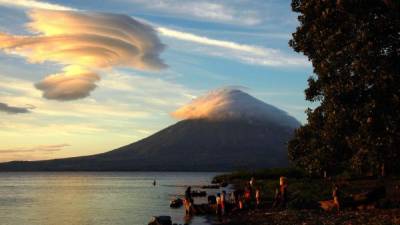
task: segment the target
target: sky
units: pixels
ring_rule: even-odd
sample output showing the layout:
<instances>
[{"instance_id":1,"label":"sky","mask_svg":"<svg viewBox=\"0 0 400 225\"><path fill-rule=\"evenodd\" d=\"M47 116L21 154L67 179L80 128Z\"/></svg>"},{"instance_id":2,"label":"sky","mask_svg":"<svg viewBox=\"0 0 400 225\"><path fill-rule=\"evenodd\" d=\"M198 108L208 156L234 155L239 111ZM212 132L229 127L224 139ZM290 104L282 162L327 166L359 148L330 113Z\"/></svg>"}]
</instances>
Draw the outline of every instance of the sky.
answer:
<instances>
[{"instance_id":1,"label":"sky","mask_svg":"<svg viewBox=\"0 0 400 225\"><path fill-rule=\"evenodd\" d=\"M306 122L305 110L312 105L304 100L304 90L307 85L307 79L312 73L312 68L306 57L293 51L287 44L298 25L297 15L290 11L290 0L109 0L105 1L73 0L36 1L32 0L0 0L0 161L21 160L37 160L94 154L104 152L139 140L177 122L171 113L196 98L212 90L224 87L237 87L255 97L288 112L302 123Z\"/></svg>"}]
</instances>

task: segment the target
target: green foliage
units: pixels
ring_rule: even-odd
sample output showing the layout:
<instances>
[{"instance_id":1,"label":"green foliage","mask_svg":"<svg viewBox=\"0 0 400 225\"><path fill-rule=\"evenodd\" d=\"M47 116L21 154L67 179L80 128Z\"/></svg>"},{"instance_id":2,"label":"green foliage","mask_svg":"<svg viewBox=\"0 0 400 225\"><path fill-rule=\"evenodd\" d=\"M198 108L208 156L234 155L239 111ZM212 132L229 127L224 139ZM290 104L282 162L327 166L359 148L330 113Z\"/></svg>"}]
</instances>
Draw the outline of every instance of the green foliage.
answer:
<instances>
[{"instance_id":1,"label":"green foliage","mask_svg":"<svg viewBox=\"0 0 400 225\"><path fill-rule=\"evenodd\" d=\"M289 43L295 51L304 53L312 63L315 74L308 81L309 86L305 92L307 100L321 103L317 108L308 110L308 123L297 130L294 138L289 144L289 157L298 166L311 173L322 175L325 170L330 175L339 173L345 170L350 170L363 174L372 173L379 174L383 165L386 171L393 173L400 170L400 115L400 24L399 1L390 0L292 0L292 10L298 13L300 24Z\"/></svg>"},{"instance_id":2,"label":"green foliage","mask_svg":"<svg viewBox=\"0 0 400 225\"><path fill-rule=\"evenodd\" d=\"M271 207L274 197L276 188L279 187L279 178L282 174L288 177L288 209L319 209L319 201L332 199L332 188L334 184L339 185L342 194L344 198L371 190L382 185L386 186L386 198L379 200L378 205L381 208L395 208L400 206L400 197L398 193L398 187L400 187L400 178L393 177L382 179L373 179L369 177L354 177L354 174L347 172L335 177L335 179L328 179L314 178L304 175L300 170L292 168L285 168L281 169L270 169L255 171L242 171L218 176L213 179L219 182L224 181L233 184L238 191L246 186L253 175L256 179L256 185L261 191L261 197L263 202L266 207Z\"/></svg>"},{"instance_id":3,"label":"green foliage","mask_svg":"<svg viewBox=\"0 0 400 225\"><path fill-rule=\"evenodd\" d=\"M306 175L303 170L296 168L288 167L290 168L277 168L263 169L252 171L237 171L229 174L225 174L214 177L213 182L213 183L230 182L236 180L245 180L249 181L253 176L256 180L275 179L279 179L279 177L284 176L288 178L301 178L306 176Z\"/></svg>"}]
</instances>

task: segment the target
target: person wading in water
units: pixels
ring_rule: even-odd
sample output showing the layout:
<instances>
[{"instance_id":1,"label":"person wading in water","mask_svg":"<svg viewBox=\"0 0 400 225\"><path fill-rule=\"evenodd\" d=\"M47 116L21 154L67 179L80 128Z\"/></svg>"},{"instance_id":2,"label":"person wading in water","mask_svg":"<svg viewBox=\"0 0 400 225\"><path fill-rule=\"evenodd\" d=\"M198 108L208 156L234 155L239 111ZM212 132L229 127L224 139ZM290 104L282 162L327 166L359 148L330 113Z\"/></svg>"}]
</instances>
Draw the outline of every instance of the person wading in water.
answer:
<instances>
[{"instance_id":1,"label":"person wading in water","mask_svg":"<svg viewBox=\"0 0 400 225\"><path fill-rule=\"evenodd\" d=\"M192 197L191 186L190 186L186 189L185 194L185 203L186 215L191 215L192 213L193 198Z\"/></svg>"}]
</instances>

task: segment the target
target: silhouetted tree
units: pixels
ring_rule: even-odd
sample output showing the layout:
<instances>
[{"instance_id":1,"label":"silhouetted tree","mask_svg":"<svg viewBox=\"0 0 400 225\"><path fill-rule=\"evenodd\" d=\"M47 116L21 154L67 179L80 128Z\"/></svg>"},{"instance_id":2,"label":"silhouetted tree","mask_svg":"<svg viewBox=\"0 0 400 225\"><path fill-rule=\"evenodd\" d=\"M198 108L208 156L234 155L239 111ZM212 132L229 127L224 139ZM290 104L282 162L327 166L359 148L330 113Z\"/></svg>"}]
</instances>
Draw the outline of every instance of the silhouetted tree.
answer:
<instances>
[{"instance_id":1,"label":"silhouetted tree","mask_svg":"<svg viewBox=\"0 0 400 225\"><path fill-rule=\"evenodd\" d=\"M294 138L289 144L289 156L294 163L310 172L320 173L325 170L331 173L337 173L345 169L349 169L363 173L377 172L384 168L392 172L399 168L400 162L400 32L399 0L292 0L292 9L299 14L300 24L289 43L295 51L304 53L312 63L315 75L311 76L308 81L309 87L305 90L306 100L321 103L317 108L308 110L308 123L297 130Z\"/></svg>"}]
</instances>

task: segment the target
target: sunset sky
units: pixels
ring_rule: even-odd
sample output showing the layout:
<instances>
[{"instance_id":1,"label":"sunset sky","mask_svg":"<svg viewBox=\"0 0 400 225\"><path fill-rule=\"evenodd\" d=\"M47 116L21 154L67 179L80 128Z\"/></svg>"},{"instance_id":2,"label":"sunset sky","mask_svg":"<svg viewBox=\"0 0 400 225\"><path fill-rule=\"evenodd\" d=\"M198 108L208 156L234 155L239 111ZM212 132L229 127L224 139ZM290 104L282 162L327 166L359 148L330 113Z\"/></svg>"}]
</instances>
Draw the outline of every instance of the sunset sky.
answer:
<instances>
[{"instance_id":1,"label":"sunset sky","mask_svg":"<svg viewBox=\"0 0 400 225\"><path fill-rule=\"evenodd\" d=\"M297 25L296 15L290 11L290 0L223 0L219 1L203 0L111 0L103 1L81 0L40 2L32 0L0 0L0 161L47 159L100 153L138 140L176 122L170 114L196 97L221 87L236 86L259 99L283 109L303 123L306 117L304 111L311 105L304 100L304 93L312 68L306 57L296 53L288 46L288 42Z\"/></svg>"}]
</instances>

